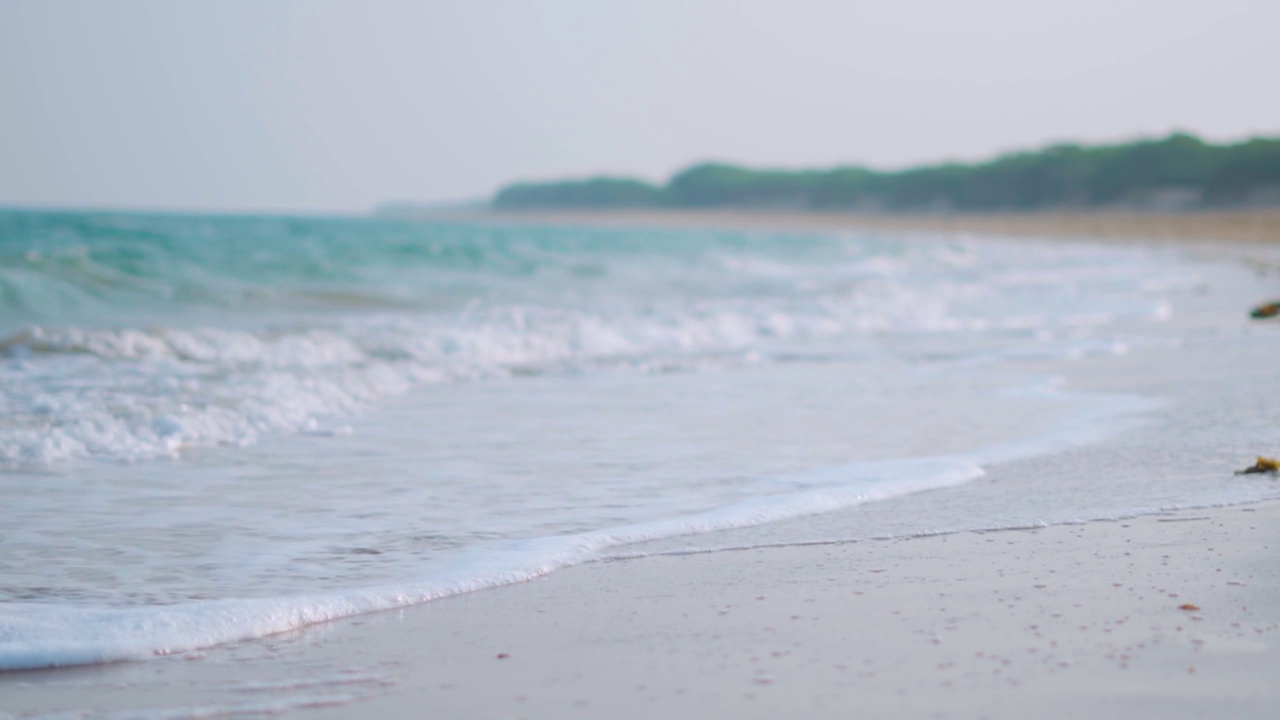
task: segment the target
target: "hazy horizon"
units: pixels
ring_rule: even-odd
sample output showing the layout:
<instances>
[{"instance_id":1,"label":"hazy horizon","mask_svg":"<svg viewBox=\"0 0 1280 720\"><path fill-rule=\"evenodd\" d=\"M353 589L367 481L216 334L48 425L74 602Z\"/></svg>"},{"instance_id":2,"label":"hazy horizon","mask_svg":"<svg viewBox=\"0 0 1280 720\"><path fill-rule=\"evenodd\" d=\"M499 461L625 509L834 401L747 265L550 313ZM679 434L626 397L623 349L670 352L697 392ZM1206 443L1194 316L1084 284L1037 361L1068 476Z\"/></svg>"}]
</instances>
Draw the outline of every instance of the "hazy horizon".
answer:
<instances>
[{"instance_id":1,"label":"hazy horizon","mask_svg":"<svg viewBox=\"0 0 1280 720\"><path fill-rule=\"evenodd\" d=\"M387 203L435 203L486 199L506 182L611 174L658 180L704 159L785 168L854 164L887 169L948 160L977 160L1058 142L1113 142L1186 131L1218 143L1278 132L1280 98L1267 90L1274 80L1270 29L1280 23L1280 6L1250 1L1166 3L1155 14L1142 2L1085 2L1067 11L1028 7L1010 0L985 0L963 7L924 1L887 7L815 0L782 7L762 0L596 4L580 0L525 4L515 2L350 4L285 2L16 2L0 5L0 89L11 101L0 119L1 207L352 213Z\"/></svg>"}]
</instances>

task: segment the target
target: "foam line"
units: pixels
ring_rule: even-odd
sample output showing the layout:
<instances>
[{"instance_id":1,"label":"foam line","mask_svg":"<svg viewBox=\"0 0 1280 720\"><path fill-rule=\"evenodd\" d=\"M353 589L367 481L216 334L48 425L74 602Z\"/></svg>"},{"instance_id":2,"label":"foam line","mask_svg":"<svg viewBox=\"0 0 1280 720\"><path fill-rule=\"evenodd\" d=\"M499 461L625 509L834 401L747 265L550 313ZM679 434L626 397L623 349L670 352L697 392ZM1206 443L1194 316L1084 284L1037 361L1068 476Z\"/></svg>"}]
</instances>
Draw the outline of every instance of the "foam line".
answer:
<instances>
[{"instance_id":1,"label":"foam line","mask_svg":"<svg viewBox=\"0 0 1280 720\"><path fill-rule=\"evenodd\" d=\"M461 554L430 577L398 585L366 588L339 593L274 598L206 601L171 605L122 608L77 608L31 603L6 603L0 622L0 671L87 664L160 656L283 632L344 617L406 606L473 591L530 580L562 568L598 559L610 548L651 540L740 528L837 510L861 504L969 482L983 475L982 465L1053 452L1097 440L1124 427L1133 413L1151 406L1141 398L1104 395L1069 395L1055 388L1042 386L1027 390L1079 405L1066 421L1042 435L960 456L904 459L832 467L778 479L793 491L748 499L705 512L569 535L487 544Z\"/></svg>"}]
</instances>

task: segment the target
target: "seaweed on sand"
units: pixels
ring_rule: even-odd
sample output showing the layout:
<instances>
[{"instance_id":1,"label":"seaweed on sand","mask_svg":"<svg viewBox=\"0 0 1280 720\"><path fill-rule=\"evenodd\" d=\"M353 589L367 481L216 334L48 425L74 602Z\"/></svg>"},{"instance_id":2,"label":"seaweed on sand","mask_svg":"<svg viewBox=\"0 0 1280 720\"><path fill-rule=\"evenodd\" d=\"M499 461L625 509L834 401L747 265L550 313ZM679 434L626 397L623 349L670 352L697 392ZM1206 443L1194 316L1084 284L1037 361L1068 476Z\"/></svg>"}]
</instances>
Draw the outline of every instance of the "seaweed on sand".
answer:
<instances>
[{"instance_id":1,"label":"seaweed on sand","mask_svg":"<svg viewBox=\"0 0 1280 720\"><path fill-rule=\"evenodd\" d=\"M1280 302L1271 302L1255 307L1250 314L1253 319L1264 319L1274 317L1280 314Z\"/></svg>"},{"instance_id":2,"label":"seaweed on sand","mask_svg":"<svg viewBox=\"0 0 1280 720\"><path fill-rule=\"evenodd\" d=\"M1253 466L1240 470L1236 470L1236 475L1265 473L1274 475L1280 472L1280 462L1275 459L1259 456Z\"/></svg>"}]
</instances>

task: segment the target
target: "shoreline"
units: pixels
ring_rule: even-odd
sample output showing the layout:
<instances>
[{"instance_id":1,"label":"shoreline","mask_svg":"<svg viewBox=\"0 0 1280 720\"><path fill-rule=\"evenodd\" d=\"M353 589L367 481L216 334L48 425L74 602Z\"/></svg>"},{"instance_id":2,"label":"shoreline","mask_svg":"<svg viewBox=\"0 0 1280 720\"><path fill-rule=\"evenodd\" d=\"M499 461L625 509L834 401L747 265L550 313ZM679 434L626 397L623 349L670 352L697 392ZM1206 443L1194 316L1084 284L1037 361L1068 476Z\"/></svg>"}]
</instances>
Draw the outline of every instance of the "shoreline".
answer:
<instances>
[{"instance_id":1,"label":"shoreline","mask_svg":"<svg viewBox=\"0 0 1280 720\"><path fill-rule=\"evenodd\" d=\"M1244 243L1280 243L1280 209L1267 208L1255 210L1188 212L1183 213L1102 211L930 215L750 210L568 210L488 211L430 214L415 217L468 221L504 222L546 225L585 225L595 227L711 227L752 230L867 231L954 234L978 234L1106 240L1221 241Z\"/></svg>"},{"instance_id":2,"label":"shoreline","mask_svg":"<svg viewBox=\"0 0 1280 720\"><path fill-rule=\"evenodd\" d=\"M690 553L652 553L567 567L535 580L305 627L300 630L146 661L0 674L0 717L194 717L259 714L312 717L405 716L570 718L627 717L1029 717L1274 717L1280 713L1280 693L1273 682L1280 660L1280 562L1280 499L1250 505L1165 511L1118 519L894 537L829 532L850 525L835 512L799 522L800 536L824 539ZM1156 397L1172 386L1216 388L1208 405L1184 405L1178 416L1191 419L1226 410L1248 436L1214 439L1190 421L1172 428L1179 453L1115 455L1116 448L1033 461L989 480L1015 494L1014 475L1035 473L1048 491L1066 475L1114 480L1127 471L1156 484L1170 469L1215 483L1250 450L1267 451L1272 440L1267 406L1251 401L1275 385L1265 360L1270 344L1247 344L1242 355L1210 343L1178 354L1173 366L1162 353L1140 353L1127 360L1099 359L1035 365L1069 377L1078 390L1129 392L1139 388ZM1216 300L1212 292L1192 299L1201 312ZM885 504L865 511L886 519L895 511ZM1213 384L1231 374L1233 385Z\"/></svg>"},{"instance_id":3,"label":"shoreline","mask_svg":"<svg viewBox=\"0 0 1280 720\"><path fill-rule=\"evenodd\" d=\"M1029 717L1273 717L1280 708L1280 688L1272 681L1280 656L1280 576L1272 557L1280 541L1280 501L1012 531L968 531L932 536L642 556L570 567L537 580L451 597L397 611L351 618L272 637L152 661L0 675L0 701L16 717L57 711L173 717L268 712L318 718L410 716L428 710L452 717L592 718L805 717Z\"/></svg>"},{"instance_id":4,"label":"shoreline","mask_svg":"<svg viewBox=\"0 0 1280 720\"><path fill-rule=\"evenodd\" d=\"M1280 503L1017 531L969 532L927 537L649 557L573 568L531 585L467 597L371 630L384 638L430 632L437 652L412 683L437 682L445 710L456 716L587 717L848 717L850 713L879 717L1100 716L1132 717L1160 704L1163 717L1274 715L1280 694L1273 681L1279 617L1272 599L1280 586L1264 555L1276 545ZM386 696L357 707L385 716L409 708ZM604 602L574 602L584 595Z\"/></svg>"}]
</instances>

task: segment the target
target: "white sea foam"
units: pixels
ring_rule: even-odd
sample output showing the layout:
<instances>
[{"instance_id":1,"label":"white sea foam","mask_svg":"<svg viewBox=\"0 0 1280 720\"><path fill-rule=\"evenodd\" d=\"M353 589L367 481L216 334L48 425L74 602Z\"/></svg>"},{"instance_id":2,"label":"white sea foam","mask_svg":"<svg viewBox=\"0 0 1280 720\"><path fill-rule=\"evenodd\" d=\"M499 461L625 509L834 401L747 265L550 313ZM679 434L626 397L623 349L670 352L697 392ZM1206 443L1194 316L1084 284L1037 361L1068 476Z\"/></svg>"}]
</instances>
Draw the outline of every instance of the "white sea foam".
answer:
<instances>
[{"instance_id":1,"label":"white sea foam","mask_svg":"<svg viewBox=\"0 0 1280 720\"><path fill-rule=\"evenodd\" d=\"M963 460L940 459L902 462L822 471L825 484L838 477L840 486L809 490L782 497L757 498L706 513L579 534L506 543L470 552L430 578L391 587L372 588L322 596L213 601L164 606L94 609L15 603L5 605L0 620L0 670L84 664L161 655L276 633L345 616L393 608L538 577L556 569L590 560L609 548L640 541L758 524L967 481L982 474L979 468Z\"/></svg>"},{"instance_id":2,"label":"white sea foam","mask_svg":"<svg viewBox=\"0 0 1280 720\"><path fill-rule=\"evenodd\" d=\"M120 328L33 326L0 339L0 380L6 389L0 403L0 467L40 466L83 457L129 461L175 456L190 448L254 443L265 434L314 431L360 411L371 403L429 383L604 365L670 369L766 359L794 344L844 338L843 353L883 352L898 337L939 336L935 346L959 355L997 351L1006 356L1066 357L1124 350L1126 342L1103 334L1116 321L1167 318L1168 304L1141 291L1140 282L1174 283L1158 265L1125 283L1120 276L1135 269L1134 260L1116 252L1004 249L1005 255L956 246L924 244L904 256L885 254L838 265L722 253L682 279L684 296L654 280L652 273L677 273L664 265L641 272L619 266L616 286L587 285L568 297L548 296L555 284L542 288L540 302L499 305L469 303L458 312L377 313L303 319L267 327L221 328L165 324Z\"/></svg>"},{"instance_id":3,"label":"white sea foam","mask_svg":"<svg viewBox=\"0 0 1280 720\"><path fill-rule=\"evenodd\" d=\"M539 577L561 568L601 558L612 548L641 542L759 525L966 483L984 475L981 464L1043 454L1094 441L1124 427L1149 405L1140 399L1118 396L1069 396L1049 385L1024 389L1028 393L1077 404L1076 411L1048 432L967 455L871 462L815 470L774 479L776 492L754 496L713 509L590 531L528 539L486 542L455 553L425 576L391 585L312 595L221 600L127 607L92 607L10 602L0 607L0 669L49 667L143 658L191 650L242 639L263 636L352 615L394 608Z\"/></svg>"}]
</instances>

